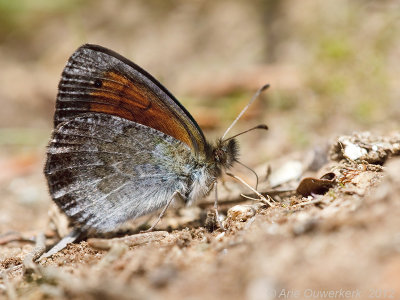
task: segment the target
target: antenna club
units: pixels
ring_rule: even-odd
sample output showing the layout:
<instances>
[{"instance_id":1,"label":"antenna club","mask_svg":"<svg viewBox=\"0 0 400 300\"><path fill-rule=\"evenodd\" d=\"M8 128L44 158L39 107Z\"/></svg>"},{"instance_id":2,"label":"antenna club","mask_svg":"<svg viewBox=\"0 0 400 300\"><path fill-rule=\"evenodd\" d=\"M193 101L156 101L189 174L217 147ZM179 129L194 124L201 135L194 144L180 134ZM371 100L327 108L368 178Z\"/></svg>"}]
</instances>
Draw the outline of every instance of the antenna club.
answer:
<instances>
[{"instance_id":1,"label":"antenna club","mask_svg":"<svg viewBox=\"0 0 400 300\"><path fill-rule=\"evenodd\" d=\"M259 129L263 129L267 130L268 129L267 125L263 124L256 126L245 131L239 133L226 139L221 139L222 142L224 142L234 139L232 138L236 138L238 136L253 130Z\"/></svg>"},{"instance_id":2,"label":"antenna club","mask_svg":"<svg viewBox=\"0 0 400 300\"><path fill-rule=\"evenodd\" d=\"M270 128L265 124L261 124L256 127L258 129L262 129L267 130Z\"/></svg>"},{"instance_id":3,"label":"antenna club","mask_svg":"<svg viewBox=\"0 0 400 300\"><path fill-rule=\"evenodd\" d=\"M260 88L260 90L261 92L269 88L270 86L269 82L268 84L266 84Z\"/></svg>"}]
</instances>

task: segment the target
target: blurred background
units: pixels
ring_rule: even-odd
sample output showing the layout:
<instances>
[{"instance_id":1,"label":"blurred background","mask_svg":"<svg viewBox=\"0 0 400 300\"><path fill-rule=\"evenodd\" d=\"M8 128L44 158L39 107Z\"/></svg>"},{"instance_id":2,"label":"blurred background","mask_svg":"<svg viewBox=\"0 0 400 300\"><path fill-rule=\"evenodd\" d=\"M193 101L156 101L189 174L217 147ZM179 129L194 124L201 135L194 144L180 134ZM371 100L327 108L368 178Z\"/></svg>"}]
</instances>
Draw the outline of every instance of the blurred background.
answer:
<instances>
[{"instance_id":1,"label":"blurred background","mask_svg":"<svg viewBox=\"0 0 400 300\"><path fill-rule=\"evenodd\" d=\"M253 166L275 159L288 153L310 149L338 135L360 130L379 132L398 130L400 109L398 75L400 64L400 1L355 1L335 0L271 1L204 0L188 1L140 0L134 1L26 0L0 1L0 233L12 230L26 230L45 226L48 206L50 201L42 171L45 158L45 148L50 136L58 82L65 63L74 50L84 43L94 43L110 48L135 62L161 81L189 110L210 139L220 136L260 86L268 82L272 86L249 110L231 134L260 123L268 124L270 132L252 132L240 138L243 162Z\"/></svg>"}]
</instances>

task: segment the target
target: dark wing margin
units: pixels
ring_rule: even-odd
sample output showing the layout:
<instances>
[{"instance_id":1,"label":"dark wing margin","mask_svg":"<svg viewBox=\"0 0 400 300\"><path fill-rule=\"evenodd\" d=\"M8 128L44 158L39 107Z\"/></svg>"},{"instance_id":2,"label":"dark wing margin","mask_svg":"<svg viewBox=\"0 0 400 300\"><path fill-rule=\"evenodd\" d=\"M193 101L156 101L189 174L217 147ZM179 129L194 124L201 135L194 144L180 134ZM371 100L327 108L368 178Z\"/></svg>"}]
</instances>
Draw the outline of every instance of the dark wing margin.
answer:
<instances>
[{"instance_id":1,"label":"dark wing margin","mask_svg":"<svg viewBox=\"0 0 400 300\"><path fill-rule=\"evenodd\" d=\"M86 44L77 49L72 55L63 71L61 80L59 84L54 122L55 127L61 123L72 119L88 112L95 112L113 115L156 129L185 143L197 154L204 154L207 146L204 134L192 116L165 87L147 72L134 63L113 51L97 45Z\"/></svg>"}]
</instances>

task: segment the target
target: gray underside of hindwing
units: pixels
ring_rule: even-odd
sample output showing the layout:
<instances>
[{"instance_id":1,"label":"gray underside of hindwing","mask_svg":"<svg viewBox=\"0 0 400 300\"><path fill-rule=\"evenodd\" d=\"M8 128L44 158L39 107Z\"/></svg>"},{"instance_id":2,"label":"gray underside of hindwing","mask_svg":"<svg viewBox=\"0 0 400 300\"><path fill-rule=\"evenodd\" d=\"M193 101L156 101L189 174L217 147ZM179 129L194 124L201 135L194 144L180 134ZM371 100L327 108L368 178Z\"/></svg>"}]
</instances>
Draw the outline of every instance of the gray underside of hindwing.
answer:
<instances>
[{"instance_id":1,"label":"gray underside of hindwing","mask_svg":"<svg viewBox=\"0 0 400 300\"><path fill-rule=\"evenodd\" d=\"M74 221L84 230L93 229L103 232L113 230L120 224L128 220L154 211L164 206L176 190L183 195L187 194L192 184L191 174L198 166L194 159L188 146L170 136L146 126L114 116L96 113L89 113L85 115L60 124L54 131L49 147L45 171L52 197L56 204Z\"/></svg>"}]
</instances>

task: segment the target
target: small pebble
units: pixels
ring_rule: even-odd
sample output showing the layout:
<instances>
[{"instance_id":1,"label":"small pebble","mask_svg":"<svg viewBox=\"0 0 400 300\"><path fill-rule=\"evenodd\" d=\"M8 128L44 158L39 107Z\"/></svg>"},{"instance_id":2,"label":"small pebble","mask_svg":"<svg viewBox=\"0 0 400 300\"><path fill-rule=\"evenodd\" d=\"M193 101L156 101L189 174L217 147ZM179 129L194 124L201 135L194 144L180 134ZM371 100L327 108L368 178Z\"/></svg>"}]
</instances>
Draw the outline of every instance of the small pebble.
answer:
<instances>
[{"instance_id":1,"label":"small pebble","mask_svg":"<svg viewBox=\"0 0 400 300\"><path fill-rule=\"evenodd\" d=\"M251 205L236 205L229 209L227 214L229 219L236 221L240 221L243 222L252 217L256 214L256 209Z\"/></svg>"}]
</instances>

